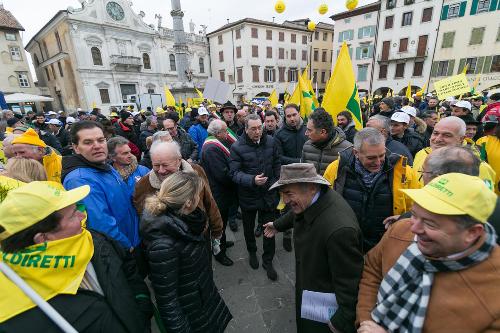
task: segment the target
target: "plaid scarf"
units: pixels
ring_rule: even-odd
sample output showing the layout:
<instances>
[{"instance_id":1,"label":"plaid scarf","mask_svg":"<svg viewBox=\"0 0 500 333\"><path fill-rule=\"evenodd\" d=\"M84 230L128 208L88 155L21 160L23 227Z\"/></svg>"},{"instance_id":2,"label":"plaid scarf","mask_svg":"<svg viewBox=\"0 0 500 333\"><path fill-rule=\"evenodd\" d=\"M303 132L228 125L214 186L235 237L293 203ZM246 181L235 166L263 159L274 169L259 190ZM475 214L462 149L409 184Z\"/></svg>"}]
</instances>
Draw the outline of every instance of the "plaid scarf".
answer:
<instances>
[{"instance_id":1,"label":"plaid scarf","mask_svg":"<svg viewBox=\"0 0 500 333\"><path fill-rule=\"evenodd\" d=\"M491 224L485 224L486 240L477 250L468 256L455 260L432 260L425 258L418 248L417 243L412 243L400 257L384 278L379 288L377 299L377 304L371 315L374 321L385 328L390 332L409 333L418 333L422 332L434 277L436 272L458 271L466 269L487 259L496 244L496 234Z\"/></svg>"},{"instance_id":2,"label":"plaid scarf","mask_svg":"<svg viewBox=\"0 0 500 333\"><path fill-rule=\"evenodd\" d=\"M379 172L372 173L363 167L360 161L356 158L355 159L355 171L361 176L363 183L367 188L371 188L380 175L381 176L383 172L383 168L384 164L381 165L381 168Z\"/></svg>"}]
</instances>

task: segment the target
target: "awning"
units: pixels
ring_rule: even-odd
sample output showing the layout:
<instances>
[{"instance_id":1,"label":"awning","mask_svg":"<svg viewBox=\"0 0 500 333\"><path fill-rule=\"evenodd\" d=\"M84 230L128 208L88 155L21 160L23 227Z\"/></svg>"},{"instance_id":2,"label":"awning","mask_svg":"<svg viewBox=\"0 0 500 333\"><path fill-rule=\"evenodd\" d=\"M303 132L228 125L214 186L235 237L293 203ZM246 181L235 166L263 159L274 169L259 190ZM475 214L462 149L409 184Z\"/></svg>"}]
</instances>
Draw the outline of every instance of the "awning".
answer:
<instances>
[{"instance_id":1,"label":"awning","mask_svg":"<svg viewBox=\"0 0 500 333\"><path fill-rule=\"evenodd\" d=\"M13 94L5 95L5 99L6 103L12 103L31 102L50 102L54 100L53 98L49 97L30 94L20 93L15 93Z\"/></svg>"}]
</instances>

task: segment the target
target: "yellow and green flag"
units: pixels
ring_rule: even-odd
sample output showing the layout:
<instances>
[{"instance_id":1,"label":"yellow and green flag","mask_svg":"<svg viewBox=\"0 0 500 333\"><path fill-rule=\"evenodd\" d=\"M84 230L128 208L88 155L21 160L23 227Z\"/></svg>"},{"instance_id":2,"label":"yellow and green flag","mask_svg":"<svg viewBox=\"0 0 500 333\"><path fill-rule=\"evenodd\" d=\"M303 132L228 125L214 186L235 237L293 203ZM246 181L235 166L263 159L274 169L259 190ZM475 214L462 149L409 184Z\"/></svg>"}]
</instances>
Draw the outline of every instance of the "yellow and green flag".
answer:
<instances>
[{"instance_id":1,"label":"yellow and green flag","mask_svg":"<svg viewBox=\"0 0 500 333\"><path fill-rule=\"evenodd\" d=\"M363 123L357 86L347 45L344 41L334 68L333 73L330 79L323 98L322 107L336 119L337 114L345 110L351 111L355 124L355 128L359 130L363 129Z\"/></svg>"},{"instance_id":2,"label":"yellow and green flag","mask_svg":"<svg viewBox=\"0 0 500 333\"><path fill-rule=\"evenodd\" d=\"M275 89L273 89L273 91L271 93L269 97L269 101L270 101L272 107L275 107L278 103L278 97Z\"/></svg>"},{"instance_id":3,"label":"yellow and green flag","mask_svg":"<svg viewBox=\"0 0 500 333\"><path fill-rule=\"evenodd\" d=\"M409 100L410 102L414 102L413 98L412 97L411 85L411 81L409 81L408 86L406 90L406 96Z\"/></svg>"},{"instance_id":4,"label":"yellow and green flag","mask_svg":"<svg viewBox=\"0 0 500 333\"><path fill-rule=\"evenodd\" d=\"M175 99L173 95L170 91L166 85L164 87L165 96L166 100L166 104L167 106L171 106L175 107L176 105L176 103Z\"/></svg>"},{"instance_id":5,"label":"yellow and green flag","mask_svg":"<svg viewBox=\"0 0 500 333\"><path fill-rule=\"evenodd\" d=\"M198 94L199 98L203 99L204 97L203 98L203 93L199 90L196 88L195 89L196 93Z\"/></svg>"}]
</instances>

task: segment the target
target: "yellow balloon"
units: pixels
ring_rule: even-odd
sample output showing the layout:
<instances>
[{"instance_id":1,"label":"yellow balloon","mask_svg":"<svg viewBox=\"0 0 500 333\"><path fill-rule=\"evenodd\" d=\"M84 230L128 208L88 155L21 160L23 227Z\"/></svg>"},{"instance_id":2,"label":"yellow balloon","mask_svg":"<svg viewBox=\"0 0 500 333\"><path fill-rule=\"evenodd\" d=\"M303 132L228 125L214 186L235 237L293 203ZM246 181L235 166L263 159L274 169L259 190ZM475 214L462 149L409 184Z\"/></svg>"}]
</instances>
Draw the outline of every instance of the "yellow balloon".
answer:
<instances>
[{"instance_id":1,"label":"yellow balloon","mask_svg":"<svg viewBox=\"0 0 500 333\"><path fill-rule=\"evenodd\" d=\"M316 26L316 25L313 21L309 21L307 27L310 31L314 31Z\"/></svg>"},{"instance_id":2,"label":"yellow balloon","mask_svg":"<svg viewBox=\"0 0 500 333\"><path fill-rule=\"evenodd\" d=\"M286 7L284 1L280 0L278 0L275 4L275 11L280 14L284 12Z\"/></svg>"},{"instance_id":3,"label":"yellow balloon","mask_svg":"<svg viewBox=\"0 0 500 333\"><path fill-rule=\"evenodd\" d=\"M328 5L326 4L321 4L318 9L319 14L323 15L327 13L328 11Z\"/></svg>"},{"instance_id":4,"label":"yellow balloon","mask_svg":"<svg viewBox=\"0 0 500 333\"><path fill-rule=\"evenodd\" d=\"M358 4L358 0L346 0L346 4L345 2L346 7L348 10L352 10L356 8Z\"/></svg>"}]
</instances>

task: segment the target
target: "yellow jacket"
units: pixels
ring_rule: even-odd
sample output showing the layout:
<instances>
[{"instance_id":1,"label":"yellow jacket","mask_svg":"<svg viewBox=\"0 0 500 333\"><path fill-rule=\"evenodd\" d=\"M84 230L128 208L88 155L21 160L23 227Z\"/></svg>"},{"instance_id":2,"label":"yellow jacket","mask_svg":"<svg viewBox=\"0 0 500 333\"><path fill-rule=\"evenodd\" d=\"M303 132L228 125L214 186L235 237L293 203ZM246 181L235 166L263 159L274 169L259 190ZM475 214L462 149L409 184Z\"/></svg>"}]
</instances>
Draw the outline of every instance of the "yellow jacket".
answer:
<instances>
[{"instance_id":1,"label":"yellow jacket","mask_svg":"<svg viewBox=\"0 0 500 333\"><path fill-rule=\"evenodd\" d=\"M393 166L393 182L392 186L393 204L393 215L399 215L410 210L413 202L399 190L404 189L410 189L419 188L419 185L415 178L411 167L407 163L407 158L403 156L399 156L399 158ZM339 164L343 154L339 154L339 158L328 166L323 176L330 182L332 188L334 189L334 184L337 178Z\"/></svg>"},{"instance_id":2,"label":"yellow jacket","mask_svg":"<svg viewBox=\"0 0 500 333\"><path fill-rule=\"evenodd\" d=\"M43 158L43 162L42 163L45 169L47 176L47 181L53 181L61 183L62 161L62 157L56 153L54 149L48 147L49 151Z\"/></svg>"},{"instance_id":3,"label":"yellow jacket","mask_svg":"<svg viewBox=\"0 0 500 333\"><path fill-rule=\"evenodd\" d=\"M7 160L3 151L3 141L0 141L0 163L5 164L6 164Z\"/></svg>"}]
</instances>

